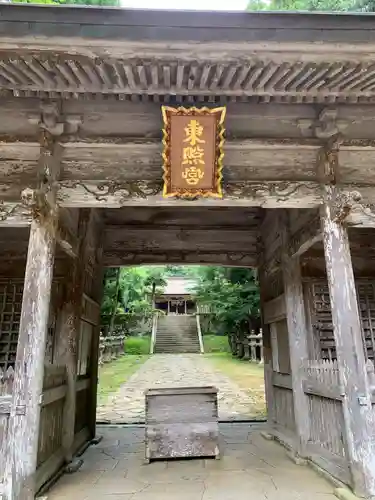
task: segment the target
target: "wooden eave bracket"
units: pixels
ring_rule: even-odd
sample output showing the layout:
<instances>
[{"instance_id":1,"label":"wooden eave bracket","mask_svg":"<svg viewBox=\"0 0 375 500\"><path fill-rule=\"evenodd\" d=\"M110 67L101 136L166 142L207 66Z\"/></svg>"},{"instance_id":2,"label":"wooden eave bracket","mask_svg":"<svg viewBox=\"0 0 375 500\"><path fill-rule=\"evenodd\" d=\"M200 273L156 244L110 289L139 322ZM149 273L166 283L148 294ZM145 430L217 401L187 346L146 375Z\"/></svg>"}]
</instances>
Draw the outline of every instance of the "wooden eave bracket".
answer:
<instances>
[{"instance_id":1,"label":"wooden eave bracket","mask_svg":"<svg viewBox=\"0 0 375 500\"><path fill-rule=\"evenodd\" d=\"M301 255L307 251L311 247L318 242L322 240L322 232L319 214L314 219L310 221L298 231L295 234L291 235L289 246L289 253L288 251L290 257L296 257Z\"/></svg>"},{"instance_id":2,"label":"wooden eave bracket","mask_svg":"<svg viewBox=\"0 0 375 500\"><path fill-rule=\"evenodd\" d=\"M9 218L20 215L27 225L31 223L32 219L39 219L44 220L47 225L49 225L49 220L54 220L54 213L58 208L52 206L48 199L48 192L41 190L35 190L27 188L21 192L21 202L13 204L0 203L0 222L5 222ZM51 230L55 232L56 241L67 254L73 258L77 257L78 247L78 240L68 229L64 227L60 221L56 229L53 222L50 225Z\"/></svg>"},{"instance_id":3,"label":"wooden eave bracket","mask_svg":"<svg viewBox=\"0 0 375 500\"><path fill-rule=\"evenodd\" d=\"M28 116L29 123L35 125L41 129L49 132L53 136L60 136L63 134L75 134L78 132L79 128L83 121L82 116L74 114L64 115L60 112L60 108L57 102L45 102L41 104L39 113L33 113Z\"/></svg>"},{"instance_id":4,"label":"wooden eave bracket","mask_svg":"<svg viewBox=\"0 0 375 500\"><path fill-rule=\"evenodd\" d=\"M297 125L301 131L302 137L315 137L319 139L328 139L343 132L349 126L349 121L340 119L337 118L338 112L336 108L326 108L322 110L317 119L301 119L297 121Z\"/></svg>"},{"instance_id":5,"label":"wooden eave bracket","mask_svg":"<svg viewBox=\"0 0 375 500\"><path fill-rule=\"evenodd\" d=\"M73 258L77 258L78 254L78 239L65 227L61 223L61 221L59 221L58 227L56 235L56 240L64 252L68 255Z\"/></svg>"}]
</instances>

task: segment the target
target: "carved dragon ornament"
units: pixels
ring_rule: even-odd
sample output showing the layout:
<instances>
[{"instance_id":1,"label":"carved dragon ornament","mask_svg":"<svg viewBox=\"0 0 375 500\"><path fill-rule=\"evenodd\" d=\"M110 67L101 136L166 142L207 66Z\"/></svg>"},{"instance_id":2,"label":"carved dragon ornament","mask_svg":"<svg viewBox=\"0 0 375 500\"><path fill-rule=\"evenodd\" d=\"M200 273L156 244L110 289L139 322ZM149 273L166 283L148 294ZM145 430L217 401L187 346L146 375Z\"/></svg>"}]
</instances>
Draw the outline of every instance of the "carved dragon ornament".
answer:
<instances>
[{"instance_id":1,"label":"carved dragon ornament","mask_svg":"<svg viewBox=\"0 0 375 500\"><path fill-rule=\"evenodd\" d=\"M87 197L88 195L97 201L102 202L107 202L109 198L114 196L119 195L119 201L120 205L130 199L135 197L136 198L146 199L147 197L154 196L161 193L162 189L162 181L158 182L152 181L110 181L102 182L95 186L89 185L82 181L63 181L59 183L59 188L78 189L82 189ZM64 194L59 193L57 198L61 201L64 201Z\"/></svg>"},{"instance_id":2,"label":"carved dragon ornament","mask_svg":"<svg viewBox=\"0 0 375 500\"><path fill-rule=\"evenodd\" d=\"M333 220L337 223L344 223L345 221L352 211L360 212L365 216L375 220L375 204L364 202L361 193L358 191L354 190L352 191L343 191L339 193L331 199L330 204Z\"/></svg>"}]
</instances>

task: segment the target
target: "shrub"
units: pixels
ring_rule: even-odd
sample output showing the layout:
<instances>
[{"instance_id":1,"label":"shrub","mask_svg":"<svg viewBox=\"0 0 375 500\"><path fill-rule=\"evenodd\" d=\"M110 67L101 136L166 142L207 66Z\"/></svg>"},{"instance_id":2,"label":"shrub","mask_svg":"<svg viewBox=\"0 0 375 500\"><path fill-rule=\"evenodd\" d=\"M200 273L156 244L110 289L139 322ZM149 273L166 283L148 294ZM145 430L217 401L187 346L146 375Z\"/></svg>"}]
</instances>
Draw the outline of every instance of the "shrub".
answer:
<instances>
[{"instance_id":1,"label":"shrub","mask_svg":"<svg viewBox=\"0 0 375 500\"><path fill-rule=\"evenodd\" d=\"M125 340L124 349L126 354L133 355L140 355L149 354L150 350L150 336L144 336L142 337L129 337Z\"/></svg>"},{"instance_id":2,"label":"shrub","mask_svg":"<svg viewBox=\"0 0 375 500\"><path fill-rule=\"evenodd\" d=\"M204 347L205 353L223 352L228 353L230 352L230 348L227 335L223 336L221 335L205 335L203 338Z\"/></svg>"}]
</instances>

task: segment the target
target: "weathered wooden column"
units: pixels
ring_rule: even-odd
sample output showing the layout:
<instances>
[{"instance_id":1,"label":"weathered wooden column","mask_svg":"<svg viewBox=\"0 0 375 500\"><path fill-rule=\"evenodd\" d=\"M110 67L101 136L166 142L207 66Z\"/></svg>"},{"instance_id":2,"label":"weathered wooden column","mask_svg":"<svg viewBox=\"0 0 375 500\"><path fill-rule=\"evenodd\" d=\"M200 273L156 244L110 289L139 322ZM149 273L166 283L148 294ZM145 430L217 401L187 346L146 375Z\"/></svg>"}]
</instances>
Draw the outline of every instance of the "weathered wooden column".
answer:
<instances>
[{"instance_id":1,"label":"weathered wooden column","mask_svg":"<svg viewBox=\"0 0 375 500\"><path fill-rule=\"evenodd\" d=\"M267 285L263 267L264 263L260 258L258 273L258 277L260 288L260 308L262 331L264 351L264 369L265 391L265 395L267 411L267 423L271 428L275 422L274 403L274 393L272 381L273 366L272 357L271 338L270 325L265 323L264 310L266 291L265 289ZM259 255L264 255L262 245L259 250Z\"/></svg>"},{"instance_id":2,"label":"weathered wooden column","mask_svg":"<svg viewBox=\"0 0 375 500\"><path fill-rule=\"evenodd\" d=\"M341 388L344 394L343 401L344 429L348 460L352 475L352 483L354 491L358 496L369 497L375 495L375 450L374 435L375 423L366 371L366 365L354 276L351 258L348 233L340 219L340 199L334 186L325 186L324 191L324 203L321 209L321 218L327 274L330 295L334 333Z\"/></svg>"},{"instance_id":3,"label":"weathered wooden column","mask_svg":"<svg viewBox=\"0 0 375 500\"><path fill-rule=\"evenodd\" d=\"M291 257L289 250L289 226L288 213L283 211L279 220L282 237L282 266L289 342L290 364L291 368L293 397L297 444L296 451L299 456L306 456L306 446L309 436L309 414L308 399L303 389L302 378L302 369L303 363L308 357L307 331L306 326L303 292L301 277L300 261L298 256Z\"/></svg>"},{"instance_id":4,"label":"weathered wooden column","mask_svg":"<svg viewBox=\"0 0 375 500\"><path fill-rule=\"evenodd\" d=\"M90 218L90 212L88 209L80 210L78 229L78 253L77 257L73 259L69 266L70 272L66 280L65 285L64 303L61 313L60 329L56 344L56 354L59 364L65 365L67 377L67 393L65 398L63 424L62 445L64 452L64 458L66 463L72 465L67 469L71 472L75 470L83 463L79 461L75 464L71 464L74 451L73 448L75 432L76 400L77 395L76 390L77 368L77 347L79 338L81 321L82 299L84 282L85 264L85 252L86 240Z\"/></svg>"},{"instance_id":5,"label":"weathered wooden column","mask_svg":"<svg viewBox=\"0 0 375 500\"><path fill-rule=\"evenodd\" d=\"M96 258L95 275L92 291L92 298L98 303L97 318L97 326L94 328L91 349L91 363L90 376L91 382L89 407L90 417L88 422L90 433L90 437L96 442L100 441L101 437L96 435L96 421L97 401L98 377L100 342L100 306L104 289L103 247L102 235L103 229L103 219L99 216L98 211L94 211L94 241Z\"/></svg>"},{"instance_id":6,"label":"weathered wooden column","mask_svg":"<svg viewBox=\"0 0 375 500\"><path fill-rule=\"evenodd\" d=\"M41 399L43 385L44 363L54 260L57 225L57 214L53 184L58 174L57 150L53 138L47 131L42 131L41 136L40 171L41 184L39 190L33 191L28 189L23 192L23 200L30 208L33 215L30 232L18 342L13 392L13 398L9 426L9 435L11 455L6 467L6 500L33 500L35 493L35 475L37 460Z\"/></svg>"}]
</instances>

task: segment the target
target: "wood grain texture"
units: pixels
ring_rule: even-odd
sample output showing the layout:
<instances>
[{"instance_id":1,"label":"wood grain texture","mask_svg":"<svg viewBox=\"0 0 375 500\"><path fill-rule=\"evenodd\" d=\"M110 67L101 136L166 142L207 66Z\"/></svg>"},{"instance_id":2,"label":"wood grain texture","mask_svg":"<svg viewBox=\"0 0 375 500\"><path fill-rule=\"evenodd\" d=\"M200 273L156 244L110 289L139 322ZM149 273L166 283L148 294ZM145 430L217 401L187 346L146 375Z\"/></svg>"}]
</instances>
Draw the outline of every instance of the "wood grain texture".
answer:
<instances>
[{"instance_id":1,"label":"wood grain texture","mask_svg":"<svg viewBox=\"0 0 375 500\"><path fill-rule=\"evenodd\" d=\"M151 460L156 459L219 456L218 429L218 414L217 389L210 387L190 387L192 388L158 389L146 391L146 428L145 432L146 446L146 459Z\"/></svg>"},{"instance_id":2,"label":"wood grain texture","mask_svg":"<svg viewBox=\"0 0 375 500\"><path fill-rule=\"evenodd\" d=\"M375 444L372 438L374 423L368 382L357 299L355 289L355 284L347 229L339 222L335 222L332 205L336 195L334 187L326 187L326 199L321 212L321 217L324 240L324 247L330 296L334 332L340 380L345 397L343 401L343 408L347 453L352 475L352 485L355 492L362 496L375 495L375 470L374 466L375 454Z\"/></svg>"},{"instance_id":3,"label":"wood grain texture","mask_svg":"<svg viewBox=\"0 0 375 500\"><path fill-rule=\"evenodd\" d=\"M286 317L286 309L285 294L283 294L272 300L264 303L263 323L267 324L273 323Z\"/></svg>"},{"instance_id":4,"label":"wood grain texture","mask_svg":"<svg viewBox=\"0 0 375 500\"><path fill-rule=\"evenodd\" d=\"M70 266L70 272L66 278L64 303L61 313L61 324L59 333L56 344L56 355L61 363L66 367L67 373L67 396L65 400L62 447L63 447L65 460L67 463L71 462L73 455L73 447L75 431L74 426L76 414L76 406L77 390L76 386L77 380L77 352L81 327L82 297L84 291L85 263L88 227L90 220L90 214L83 210L80 214L78 225L78 239L77 258L73 259Z\"/></svg>"},{"instance_id":5,"label":"wood grain texture","mask_svg":"<svg viewBox=\"0 0 375 500\"><path fill-rule=\"evenodd\" d=\"M293 399L297 438L298 446L296 452L302 456L306 456L306 445L309 437L308 402L307 398L303 390L301 376L301 367L304 360L308 359L307 336L304 301L299 257L289 258L288 246L290 239L290 230L288 216L286 212L281 214L280 220L282 235L282 269L284 282L287 324L288 328L289 350L292 379Z\"/></svg>"},{"instance_id":6,"label":"wood grain texture","mask_svg":"<svg viewBox=\"0 0 375 500\"><path fill-rule=\"evenodd\" d=\"M9 472L12 477L11 490L7 492L8 498L17 500L21 498L33 500L35 492L35 475L37 456L40 415L40 399L42 391L45 348L46 340L53 267L55 241L49 228L35 220L31 225L28 255L26 266L24 291L20 324L14 384L14 406L26 405L26 415L11 415L9 431L9 439L13 452Z\"/></svg>"}]
</instances>

